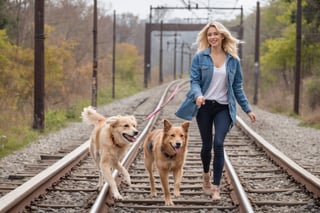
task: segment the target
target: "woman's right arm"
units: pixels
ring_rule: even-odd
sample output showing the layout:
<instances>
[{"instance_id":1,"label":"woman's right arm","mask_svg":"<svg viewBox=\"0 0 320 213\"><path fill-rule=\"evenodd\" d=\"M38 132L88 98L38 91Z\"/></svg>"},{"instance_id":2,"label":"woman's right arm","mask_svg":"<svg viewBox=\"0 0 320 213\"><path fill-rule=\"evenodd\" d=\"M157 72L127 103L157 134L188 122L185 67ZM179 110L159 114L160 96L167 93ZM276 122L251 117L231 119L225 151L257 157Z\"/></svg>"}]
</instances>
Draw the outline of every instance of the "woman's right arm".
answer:
<instances>
[{"instance_id":1,"label":"woman's right arm","mask_svg":"<svg viewBox=\"0 0 320 213\"><path fill-rule=\"evenodd\" d=\"M193 96L194 101L198 100L197 99L197 97L202 96L201 87L201 73L199 63L199 55L197 54L193 57L190 70L190 90Z\"/></svg>"}]
</instances>

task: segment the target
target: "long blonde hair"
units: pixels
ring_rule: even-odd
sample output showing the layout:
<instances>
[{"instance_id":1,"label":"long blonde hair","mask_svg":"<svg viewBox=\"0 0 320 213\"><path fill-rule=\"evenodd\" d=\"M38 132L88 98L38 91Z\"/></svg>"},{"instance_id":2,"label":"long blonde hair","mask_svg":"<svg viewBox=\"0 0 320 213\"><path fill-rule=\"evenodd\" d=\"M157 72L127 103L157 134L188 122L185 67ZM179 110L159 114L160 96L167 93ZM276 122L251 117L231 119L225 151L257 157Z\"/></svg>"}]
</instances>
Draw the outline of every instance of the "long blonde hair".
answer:
<instances>
[{"instance_id":1,"label":"long blonde hair","mask_svg":"<svg viewBox=\"0 0 320 213\"><path fill-rule=\"evenodd\" d=\"M210 27L215 27L219 33L221 33L224 37L222 44L222 49L227 53L228 53L235 58L239 59L238 52L238 44L242 42L231 35L230 31L223 25L220 23L215 21L210 23L209 23L204 27L202 29L198 34L196 42L198 46L197 52L201 51L209 47L209 44L207 38L207 32Z\"/></svg>"}]
</instances>

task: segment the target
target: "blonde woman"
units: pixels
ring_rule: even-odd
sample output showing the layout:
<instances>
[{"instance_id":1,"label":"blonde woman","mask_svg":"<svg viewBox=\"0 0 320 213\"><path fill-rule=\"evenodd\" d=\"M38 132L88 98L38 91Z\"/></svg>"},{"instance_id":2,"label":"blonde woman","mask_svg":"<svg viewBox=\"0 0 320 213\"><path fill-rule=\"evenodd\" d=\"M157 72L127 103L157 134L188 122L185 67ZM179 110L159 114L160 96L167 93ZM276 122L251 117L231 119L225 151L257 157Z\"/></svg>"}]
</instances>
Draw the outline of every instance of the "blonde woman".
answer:
<instances>
[{"instance_id":1,"label":"blonde woman","mask_svg":"<svg viewBox=\"0 0 320 213\"><path fill-rule=\"evenodd\" d=\"M221 200L220 191L220 185L224 162L224 141L228 132L236 122L236 101L247 114L253 123L256 119L256 115L252 112L250 105L243 89L243 84L241 67L239 57L237 53L237 46L240 41L232 36L228 29L219 22L213 22L207 24L199 33L197 38L198 50L193 58L190 71L190 90L186 95L186 99L179 108L175 114L182 119L191 120L195 115L202 142L201 157L203 168L203 189L205 194L210 194L215 202ZM213 178L211 178L210 168L212 147L214 152L213 167ZM213 135L213 126L215 130Z\"/></svg>"}]
</instances>

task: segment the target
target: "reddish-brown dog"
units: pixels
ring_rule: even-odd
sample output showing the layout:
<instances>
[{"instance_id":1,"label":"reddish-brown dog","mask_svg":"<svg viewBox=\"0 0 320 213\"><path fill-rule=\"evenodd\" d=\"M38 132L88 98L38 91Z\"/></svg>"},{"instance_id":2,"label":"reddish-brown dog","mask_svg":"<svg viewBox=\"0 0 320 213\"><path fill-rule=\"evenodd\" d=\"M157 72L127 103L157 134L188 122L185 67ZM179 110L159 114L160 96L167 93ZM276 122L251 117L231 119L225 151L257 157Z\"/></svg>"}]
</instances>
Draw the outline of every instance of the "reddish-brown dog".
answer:
<instances>
[{"instance_id":1,"label":"reddish-brown dog","mask_svg":"<svg viewBox=\"0 0 320 213\"><path fill-rule=\"evenodd\" d=\"M190 123L186 122L182 123L181 126L173 126L172 123L165 119L163 122L163 129L158 129L151 131L144 142L144 162L147 172L148 170L150 181L151 193L152 197L157 195L155 188L154 177L153 170L154 172L154 166L157 168L160 178L165 197L165 205L174 205L170 195L168 179L169 172L172 172L174 179L174 196L180 196L180 186L182 178L183 172L183 168L185 161L187 153L188 135L188 131Z\"/></svg>"}]
</instances>

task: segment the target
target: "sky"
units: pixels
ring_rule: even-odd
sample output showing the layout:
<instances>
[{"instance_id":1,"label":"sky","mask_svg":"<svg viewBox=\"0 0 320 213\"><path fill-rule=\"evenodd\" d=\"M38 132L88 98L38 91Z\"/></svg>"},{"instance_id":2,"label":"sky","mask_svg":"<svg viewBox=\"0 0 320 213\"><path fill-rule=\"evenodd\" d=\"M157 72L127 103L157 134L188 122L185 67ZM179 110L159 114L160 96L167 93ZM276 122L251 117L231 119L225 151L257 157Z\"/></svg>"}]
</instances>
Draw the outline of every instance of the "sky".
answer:
<instances>
[{"instance_id":1,"label":"sky","mask_svg":"<svg viewBox=\"0 0 320 213\"><path fill-rule=\"evenodd\" d=\"M140 19L148 19L150 12L150 7L154 8L159 6L174 7L184 7L183 2L190 2L191 6L195 6L197 2L200 7L206 7L208 6L214 8L239 8L242 6L245 15L255 11L257 2L256 0L191 0L143 0L100 0L99 4L103 4L103 7L112 12L112 14L115 9L116 14L127 13L131 13L135 15L139 16ZM178 10L174 9L169 11L168 18L180 17L185 17L197 19L204 18L206 16L205 18L216 19L232 19L235 15L240 15L240 9L232 10L227 9L219 10L213 10L209 13L205 12L201 9L189 11L187 10ZM266 0L259 0L261 6L268 1ZM153 14L154 13L155 9L152 9Z\"/></svg>"}]
</instances>

